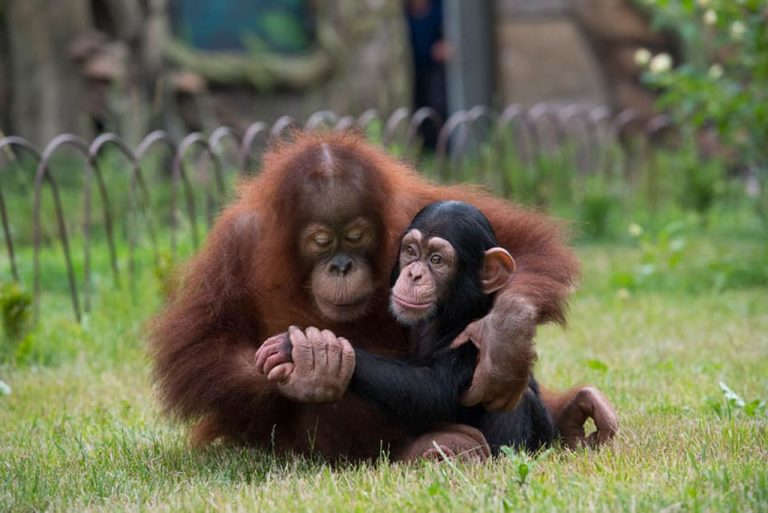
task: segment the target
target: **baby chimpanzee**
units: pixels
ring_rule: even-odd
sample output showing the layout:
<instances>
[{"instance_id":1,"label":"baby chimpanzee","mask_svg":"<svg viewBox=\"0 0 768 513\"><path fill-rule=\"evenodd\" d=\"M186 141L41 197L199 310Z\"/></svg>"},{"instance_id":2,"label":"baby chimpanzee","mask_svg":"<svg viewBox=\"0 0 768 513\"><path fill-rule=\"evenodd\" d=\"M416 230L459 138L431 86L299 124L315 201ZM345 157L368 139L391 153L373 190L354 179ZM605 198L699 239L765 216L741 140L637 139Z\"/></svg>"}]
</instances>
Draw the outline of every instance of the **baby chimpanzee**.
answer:
<instances>
[{"instance_id":1,"label":"baby chimpanzee","mask_svg":"<svg viewBox=\"0 0 768 513\"><path fill-rule=\"evenodd\" d=\"M482 432L495 455L504 444L533 451L552 442L556 435L553 423L539 396L538 386L533 376L529 376L529 386L516 407L508 412L488 412L481 406L463 407L459 397L470 385L478 354L476 347L470 343L451 350L451 342L472 322L490 312L495 292L501 289L514 270L514 261L507 251L498 246L492 227L480 210L471 205L456 201L444 201L431 204L418 213L402 238L399 259L392 272L393 288L389 307L399 322L408 326L414 347L411 358L406 361L376 355L360 349L355 350L356 365L350 384L351 391L382 409L397 422L418 434L428 431L437 422L450 422L474 426ZM290 356L290 341L280 349Z\"/></svg>"}]
</instances>

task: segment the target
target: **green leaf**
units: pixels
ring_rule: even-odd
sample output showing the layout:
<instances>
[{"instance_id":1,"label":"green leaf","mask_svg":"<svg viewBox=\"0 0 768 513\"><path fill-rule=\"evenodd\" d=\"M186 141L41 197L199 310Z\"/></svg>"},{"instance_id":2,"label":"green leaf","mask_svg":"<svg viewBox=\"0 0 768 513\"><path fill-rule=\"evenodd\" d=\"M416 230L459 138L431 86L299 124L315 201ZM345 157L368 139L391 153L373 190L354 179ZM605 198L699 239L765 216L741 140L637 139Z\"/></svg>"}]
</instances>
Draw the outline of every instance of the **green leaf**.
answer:
<instances>
[{"instance_id":1,"label":"green leaf","mask_svg":"<svg viewBox=\"0 0 768 513\"><path fill-rule=\"evenodd\" d=\"M518 477L521 484L525 482L530 470L529 466L527 462L522 462L518 464Z\"/></svg>"},{"instance_id":2,"label":"green leaf","mask_svg":"<svg viewBox=\"0 0 768 513\"><path fill-rule=\"evenodd\" d=\"M744 412L750 417L754 417L760 413L765 410L766 405L765 401L759 399L755 399L745 404L744 408Z\"/></svg>"},{"instance_id":3,"label":"green leaf","mask_svg":"<svg viewBox=\"0 0 768 513\"><path fill-rule=\"evenodd\" d=\"M429 496L433 497L441 495L444 495L445 492L442 483L436 481L431 483L427 489L427 492Z\"/></svg>"},{"instance_id":4,"label":"green leaf","mask_svg":"<svg viewBox=\"0 0 768 513\"><path fill-rule=\"evenodd\" d=\"M594 370L601 372L606 372L610 369L607 364L597 359L589 359L586 363L588 367Z\"/></svg>"},{"instance_id":5,"label":"green leaf","mask_svg":"<svg viewBox=\"0 0 768 513\"><path fill-rule=\"evenodd\" d=\"M633 289L636 285L636 280L634 274L630 272L624 271L620 271L615 273L611 276L611 283L614 287L619 288Z\"/></svg>"}]
</instances>

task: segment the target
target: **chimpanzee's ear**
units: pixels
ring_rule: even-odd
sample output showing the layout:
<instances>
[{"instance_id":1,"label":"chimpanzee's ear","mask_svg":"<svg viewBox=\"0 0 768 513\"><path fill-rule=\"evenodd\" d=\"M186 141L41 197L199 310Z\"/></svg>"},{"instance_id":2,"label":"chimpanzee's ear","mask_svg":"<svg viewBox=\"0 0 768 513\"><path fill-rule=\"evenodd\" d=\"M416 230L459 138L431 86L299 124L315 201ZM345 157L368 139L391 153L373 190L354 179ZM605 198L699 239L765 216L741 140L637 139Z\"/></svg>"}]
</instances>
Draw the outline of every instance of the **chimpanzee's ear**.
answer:
<instances>
[{"instance_id":1,"label":"chimpanzee's ear","mask_svg":"<svg viewBox=\"0 0 768 513\"><path fill-rule=\"evenodd\" d=\"M495 247L486 251L483 266L481 273L481 283L484 294L488 295L494 293L503 287L512 273L514 272L516 264L513 258L505 249L499 247Z\"/></svg>"}]
</instances>

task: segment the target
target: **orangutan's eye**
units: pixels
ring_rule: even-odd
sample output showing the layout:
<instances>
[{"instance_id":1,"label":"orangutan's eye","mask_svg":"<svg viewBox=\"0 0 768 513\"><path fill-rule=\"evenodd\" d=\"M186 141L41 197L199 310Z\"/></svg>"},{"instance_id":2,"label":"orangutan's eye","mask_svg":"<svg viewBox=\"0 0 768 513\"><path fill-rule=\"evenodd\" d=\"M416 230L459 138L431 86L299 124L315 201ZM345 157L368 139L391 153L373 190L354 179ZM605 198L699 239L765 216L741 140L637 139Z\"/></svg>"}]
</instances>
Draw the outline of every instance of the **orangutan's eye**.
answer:
<instances>
[{"instance_id":1,"label":"orangutan's eye","mask_svg":"<svg viewBox=\"0 0 768 513\"><path fill-rule=\"evenodd\" d=\"M329 234L325 232L317 232L312 238L313 242L320 247L324 247L328 246L331 242L331 238Z\"/></svg>"},{"instance_id":2,"label":"orangutan's eye","mask_svg":"<svg viewBox=\"0 0 768 513\"><path fill-rule=\"evenodd\" d=\"M362 229L352 229L347 233L345 238L348 242L355 243L359 242L362 240L364 233Z\"/></svg>"}]
</instances>

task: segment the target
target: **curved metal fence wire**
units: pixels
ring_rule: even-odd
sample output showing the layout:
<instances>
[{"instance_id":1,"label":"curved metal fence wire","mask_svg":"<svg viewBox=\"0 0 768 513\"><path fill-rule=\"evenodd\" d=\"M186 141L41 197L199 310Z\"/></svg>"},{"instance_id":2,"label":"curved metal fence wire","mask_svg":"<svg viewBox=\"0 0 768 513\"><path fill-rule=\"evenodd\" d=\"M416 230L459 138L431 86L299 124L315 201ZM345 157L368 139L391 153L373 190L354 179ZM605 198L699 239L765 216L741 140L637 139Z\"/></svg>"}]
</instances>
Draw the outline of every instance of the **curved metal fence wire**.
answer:
<instances>
[{"instance_id":1,"label":"curved metal fence wire","mask_svg":"<svg viewBox=\"0 0 768 513\"><path fill-rule=\"evenodd\" d=\"M100 134L90 142L71 134L59 134L41 150L24 138L13 136L0 137L0 177L14 168L19 172L35 173L32 202L33 244L32 292L37 313L41 292L40 257L43 241L41 212L44 188L49 189L73 313L78 322L91 309L92 287L92 265L91 260L92 192L94 181L100 200L102 221L109 254L111 275L116 287L121 283L112 194L126 194L130 215L140 218L142 223L129 223L127 258L130 277L136 272L136 229L145 230L155 263L159 258L158 232L150 212L155 191L148 187L144 174L151 162L152 171L166 178L170 191L169 223L171 256L176 256L181 219L188 225L193 248L201 244L196 196L205 196L208 224L226 199L228 181L225 176L225 160L243 176L257 173L259 158L270 140L288 137L293 129L356 130L418 163L430 153L436 179L456 180L456 171L482 146L491 155L477 161L476 175L482 180L489 171L489 163L504 163L512 153L525 172L535 173L541 170L543 156L569 159L576 172L599 173L614 167L618 157L629 170L633 158L652 163L652 145L647 143L673 127L665 115L646 120L630 109L613 115L608 108L577 105L556 106L540 104L528 108L513 104L498 112L480 106L454 113L445 120L435 110L424 107L413 112L404 106L385 117L373 108L357 116L341 116L329 110L321 110L310 115L303 124L289 116L280 117L272 124L256 121L242 131L226 126L217 127L209 135L194 131L177 141L164 131L152 131L134 147L113 132ZM83 215L82 225L83 273L82 289L78 285L72 256L71 239L59 185L55 157L64 152L74 152L82 157L83 165L77 169L82 173ZM0 221L12 279L20 281L12 218L25 212L9 212L3 183L0 179ZM119 154L128 164L130 185L127 191L108 191L102 156L109 151ZM428 126L437 132L436 146L431 152L423 147L420 132ZM189 176L207 171L209 175L201 186ZM509 181L502 178L499 192L504 195L512 193ZM638 142L631 151L625 142L629 138ZM170 158L157 158L163 149ZM189 162L193 155L197 158L191 170ZM200 164L206 158L209 165Z\"/></svg>"}]
</instances>

